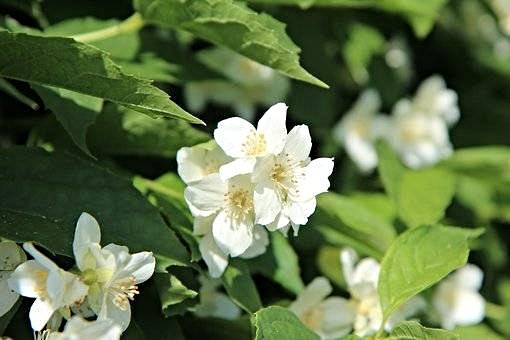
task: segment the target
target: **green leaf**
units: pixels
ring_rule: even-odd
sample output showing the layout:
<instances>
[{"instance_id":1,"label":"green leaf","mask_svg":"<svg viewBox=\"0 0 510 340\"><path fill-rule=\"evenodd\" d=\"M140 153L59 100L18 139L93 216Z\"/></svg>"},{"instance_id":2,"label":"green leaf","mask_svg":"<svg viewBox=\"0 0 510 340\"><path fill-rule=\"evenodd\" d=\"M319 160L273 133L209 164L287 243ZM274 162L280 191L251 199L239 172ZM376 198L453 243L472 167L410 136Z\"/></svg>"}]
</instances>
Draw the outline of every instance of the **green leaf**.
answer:
<instances>
[{"instance_id":1,"label":"green leaf","mask_svg":"<svg viewBox=\"0 0 510 340\"><path fill-rule=\"evenodd\" d=\"M243 316L234 320L215 318L194 317L190 315L187 315L180 319L179 322L187 339L210 339L233 340L252 340L250 319Z\"/></svg>"},{"instance_id":2,"label":"green leaf","mask_svg":"<svg viewBox=\"0 0 510 340\"><path fill-rule=\"evenodd\" d=\"M218 45L227 47L245 56L270 67L292 78L304 81L318 86L328 88L326 84L313 76L300 66L299 61L300 50L292 41L285 32L285 25L265 13L260 14L250 9L241 2L230 0L189 0L185 1L175 0L134 0L136 10L141 13L144 19L148 22L168 27L185 30L201 38Z\"/></svg>"},{"instance_id":3,"label":"green leaf","mask_svg":"<svg viewBox=\"0 0 510 340\"><path fill-rule=\"evenodd\" d=\"M382 260L378 287L383 313L386 319L400 306L413 296L436 283L452 271L466 264L469 252L468 239L481 235L481 230L440 226L436 226L423 226L411 229L400 235L390 247Z\"/></svg>"},{"instance_id":4,"label":"green leaf","mask_svg":"<svg viewBox=\"0 0 510 340\"><path fill-rule=\"evenodd\" d=\"M441 220L444 216L446 209L450 204L455 192L456 177L449 172L441 169L432 168L418 171L406 171L401 181L397 204L398 208L398 213L407 226L412 228L422 225L433 224Z\"/></svg>"},{"instance_id":5,"label":"green leaf","mask_svg":"<svg viewBox=\"0 0 510 340\"><path fill-rule=\"evenodd\" d=\"M0 317L0 336L3 335L7 327L11 321L18 310L21 304L21 299L18 299L11 309L6 313L1 316ZM1 279L5 279L4 277Z\"/></svg>"},{"instance_id":6,"label":"green leaf","mask_svg":"<svg viewBox=\"0 0 510 340\"><path fill-rule=\"evenodd\" d=\"M481 324L478 325L462 327L456 327L454 332L458 335L460 340L477 340L481 339L488 340L503 340L504 337L495 332L490 328L487 325Z\"/></svg>"},{"instance_id":7,"label":"green leaf","mask_svg":"<svg viewBox=\"0 0 510 340\"><path fill-rule=\"evenodd\" d=\"M287 309L279 306L270 306L259 311L252 316L252 324L255 328L255 340L319 340L320 337L303 325L296 315Z\"/></svg>"},{"instance_id":8,"label":"green leaf","mask_svg":"<svg viewBox=\"0 0 510 340\"><path fill-rule=\"evenodd\" d=\"M102 108L103 103L102 99L85 95L75 92L51 87L34 85L33 88L43 100L47 109L51 110L77 146L88 155L93 157L87 146L86 140L88 127L93 124Z\"/></svg>"},{"instance_id":9,"label":"green leaf","mask_svg":"<svg viewBox=\"0 0 510 340\"><path fill-rule=\"evenodd\" d=\"M168 62L150 53L145 53L140 56L139 60L133 61L116 61L119 65L124 73L133 75L140 78L161 82L175 84L179 82L175 75L179 73L180 69L178 65L168 63Z\"/></svg>"},{"instance_id":10,"label":"green leaf","mask_svg":"<svg viewBox=\"0 0 510 340\"><path fill-rule=\"evenodd\" d=\"M319 249L316 260L319 271L332 282L341 287L345 287L346 285L345 281L342 275L340 256L341 249L339 248L327 246L324 246Z\"/></svg>"},{"instance_id":11,"label":"green leaf","mask_svg":"<svg viewBox=\"0 0 510 340\"><path fill-rule=\"evenodd\" d=\"M169 117L182 119L195 123L202 123L202 121L188 113L171 101L166 93L145 81L123 74L118 66L113 63L106 53L93 47L68 38L46 37L0 31L0 46L10 53L0 53L0 76L20 80L39 85L46 85L61 88L114 102L128 107L153 117Z\"/></svg>"},{"instance_id":12,"label":"green leaf","mask_svg":"<svg viewBox=\"0 0 510 340\"><path fill-rule=\"evenodd\" d=\"M390 245L395 237L395 232L394 227L378 215L374 213L362 205L351 199L334 193L327 193L319 196L317 202L318 209L310 220L309 225L316 228L328 238L335 245L342 246L349 245L364 253L367 253L367 248L370 255L380 258L385 251Z\"/></svg>"},{"instance_id":13,"label":"green leaf","mask_svg":"<svg viewBox=\"0 0 510 340\"><path fill-rule=\"evenodd\" d=\"M369 79L368 68L374 56L384 51L385 41L384 36L375 29L368 25L357 23L350 28L348 40L343 47L342 51L347 67L353 78L358 84L365 84Z\"/></svg>"},{"instance_id":14,"label":"green leaf","mask_svg":"<svg viewBox=\"0 0 510 340\"><path fill-rule=\"evenodd\" d=\"M395 340L459 340L461 339L458 335L453 332L441 329L427 328L421 325L415 321L406 321L397 325L392 331L388 339Z\"/></svg>"},{"instance_id":15,"label":"green leaf","mask_svg":"<svg viewBox=\"0 0 510 340\"><path fill-rule=\"evenodd\" d=\"M46 36L56 36L65 37L81 35L100 30L111 29L119 25L120 21L115 19L105 20L100 20L89 16L84 18L75 18L63 21L46 28L44 32ZM133 59L138 52L140 45L140 39L137 32L118 32L103 39L90 41L89 44L109 53L111 57L129 60Z\"/></svg>"},{"instance_id":16,"label":"green leaf","mask_svg":"<svg viewBox=\"0 0 510 340\"><path fill-rule=\"evenodd\" d=\"M7 94L33 109L33 110L37 110L40 106L34 101L30 98L26 96L18 90L14 86L4 79L0 78L0 91L1 91Z\"/></svg>"},{"instance_id":17,"label":"green leaf","mask_svg":"<svg viewBox=\"0 0 510 340\"><path fill-rule=\"evenodd\" d=\"M172 273L157 273L154 275L154 279L159 295L161 303L161 309L165 316L170 316L187 313L189 307L196 305L199 301L198 294L195 290L188 288L184 282L184 280L179 278L171 269ZM188 272L192 270L190 268L187 273L180 273L179 276L183 276L188 280L193 280L193 276ZM198 289L198 282L196 285L196 289Z\"/></svg>"},{"instance_id":18,"label":"green leaf","mask_svg":"<svg viewBox=\"0 0 510 340\"><path fill-rule=\"evenodd\" d=\"M270 246L264 254L252 259L246 261L251 270L251 271L260 273L278 283L291 292L297 294L305 287L300 276L300 269L297 255L286 237L282 234L278 232L270 233Z\"/></svg>"},{"instance_id":19,"label":"green leaf","mask_svg":"<svg viewBox=\"0 0 510 340\"><path fill-rule=\"evenodd\" d=\"M185 265L189 263L189 255L174 233L168 228L155 208L133 187L128 179L119 176L97 163L84 160L66 153L49 153L37 148L14 147L0 150L0 195L9 199L0 201L0 236L20 242L35 241L55 253L72 257L72 243L76 222L81 213L85 211L96 217L101 226L103 244L113 243L128 246L132 252L141 251L153 251L158 261L158 270L163 270L171 265Z\"/></svg>"},{"instance_id":20,"label":"green leaf","mask_svg":"<svg viewBox=\"0 0 510 340\"><path fill-rule=\"evenodd\" d=\"M230 298L240 307L249 313L253 313L262 308L262 305L256 286L251 277L247 266L241 259L231 259L229 264L222 277L223 285Z\"/></svg>"},{"instance_id":21,"label":"green leaf","mask_svg":"<svg viewBox=\"0 0 510 340\"><path fill-rule=\"evenodd\" d=\"M422 225L438 223L444 216L445 210L450 204L455 192L456 177L446 169L438 168L430 168L422 170L412 170L404 168L396 156L389 148L386 144L378 144L378 152L380 161L379 166L379 173L384 186L387 192L393 199L397 207L397 211L399 216L406 225L411 228Z\"/></svg>"}]
</instances>

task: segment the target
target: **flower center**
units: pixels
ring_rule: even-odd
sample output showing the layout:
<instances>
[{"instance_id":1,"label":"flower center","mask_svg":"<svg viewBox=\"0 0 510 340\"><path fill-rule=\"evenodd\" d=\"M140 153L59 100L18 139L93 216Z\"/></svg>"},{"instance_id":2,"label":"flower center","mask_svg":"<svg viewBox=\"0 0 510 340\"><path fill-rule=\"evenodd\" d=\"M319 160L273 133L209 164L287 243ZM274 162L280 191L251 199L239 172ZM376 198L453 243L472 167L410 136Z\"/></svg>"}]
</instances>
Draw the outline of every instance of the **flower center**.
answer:
<instances>
[{"instance_id":1,"label":"flower center","mask_svg":"<svg viewBox=\"0 0 510 340\"><path fill-rule=\"evenodd\" d=\"M135 295L139 294L138 288L136 284L136 279L132 276L116 281L110 288L110 292L113 296L113 303L120 309L124 311L129 307L129 301L134 299Z\"/></svg>"},{"instance_id":2,"label":"flower center","mask_svg":"<svg viewBox=\"0 0 510 340\"><path fill-rule=\"evenodd\" d=\"M251 132L246 138L242 145L243 149L243 153L247 156L252 157L256 157L265 154L266 150L266 140L263 134L259 134L255 132Z\"/></svg>"},{"instance_id":3,"label":"flower center","mask_svg":"<svg viewBox=\"0 0 510 340\"><path fill-rule=\"evenodd\" d=\"M421 122L414 119L408 121L403 123L401 129L401 137L404 142L409 142L407 143L413 142L425 136L426 132Z\"/></svg>"},{"instance_id":4,"label":"flower center","mask_svg":"<svg viewBox=\"0 0 510 340\"><path fill-rule=\"evenodd\" d=\"M369 119L364 117L358 117L352 121L352 131L356 134L362 139L366 139L370 137L371 127L371 123Z\"/></svg>"},{"instance_id":5,"label":"flower center","mask_svg":"<svg viewBox=\"0 0 510 340\"><path fill-rule=\"evenodd\" d=\"M46 286L46 284L48 276L48 271L39 270L35 272L35 279L36 283L35 287L35 291L39 298L44 299L48 297Z\"/></svg>"},{"instance_id":6,"label":"flower center","mask_svg":"<svg viewBox=\"0 0 510 340\"><path fill-rule=\"evenodd\" d=\"M324 317L324 312L322 308L312 308L308 310L301 316L301 321L312 330L319 330L321 327L322 321Z\"/></svg>"},{"instance_id":7,"label":"flower center","mask_svg":"<svg viewBox=\"0 0 510 340\"><path fill-rule=\"evenodd\" d=\"M273 165L269 174L270 178L278 189L281 198L285 201L288 194L295 195L299 194L298 183L301 177L306 176L302 170L302 163L293 160L288 153L285 153L283 157L281 156L278 157Z\"/></svg>"},{"instance_id":8,"label":"flower center","mask_svg":"<svg viewBox=\"0 0 510 340\"><path fill-rule=\"evenodd\" d=\"M235 220L250 213L253 209L253 201L249 191L242 188L236 189L234 185L232 189L225 195L226 204L231 215Z\"/></svg>"}]
</instances>

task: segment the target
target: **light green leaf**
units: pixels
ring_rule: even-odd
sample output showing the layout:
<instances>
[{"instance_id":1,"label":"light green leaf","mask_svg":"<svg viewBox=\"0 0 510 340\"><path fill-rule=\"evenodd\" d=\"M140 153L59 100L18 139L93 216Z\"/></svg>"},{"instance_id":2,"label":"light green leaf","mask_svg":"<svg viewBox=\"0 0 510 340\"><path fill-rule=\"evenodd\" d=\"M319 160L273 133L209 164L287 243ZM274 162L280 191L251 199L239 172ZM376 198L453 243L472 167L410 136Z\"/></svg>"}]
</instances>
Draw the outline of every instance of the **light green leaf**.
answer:
<instances>
[{"instance_id":1,"label":"light green leaf","mask_svg":"<svg viewBox=\"0 0 510 340\"><path fill-rule=\"evenodd\" d=\"M133 187L128 179L119 176L97 163L84 160L66 153L49 153L37 148L14 147L0 150L0 197L10 197L0 201L0 236L20 242L35 241L55 253L72 257L72 244L76 221L82 212L88 212L97 218L101 226L103 244L113 243L128 246L132 252L143 251L153 251L158 261L158 270L163 270L171 265L185 265L189 263L189 255L172 230L168 228L155 208Z\"/></svg>"},{"instance_id":2,"label":"light green leaf","mask_svg":"<svg viewBox=\"0 0 510 340\"><path fill-rule=\"evenodd\" d=\"M392 331L388 340L455 340L459 340L461 339L458 335L453 332L441 329L427 328L421 325L415 321L406 321L397 325Z\"/></svg>"},{"instance_id":3,"label":"light green leaf","mask_svg":"<svg viewBox=\"0 0 510 340\"><path fill-rule=\"evenodd\" d=\"M504 337L495 332L490 328L487 325L481 324L478 325L455 328L454 332L458 335L460 340L478 340L482 339L487 340L503 340Z\"/></svg>"},{"instance_id":4,"label":"light green leaf","mask_svg":"<svg viewBox=\"0 0 510 340\"><path fill-rule=\"evenodd\" d=\"M143 80L123 74L118 66L113 63L106 53L91 46L67 38L45 37L0 31L0 45L3 51L9 51L0 54L0 76L20 80L39 85L46 85L61 88L114 102L128 107L153 117L168 117L184 119L194 123L202 123L202 121L188 113L172 102L166 93Z\"/></svg>"},{"instance_id":5,"label":"light green leaf","mask_svg":"<svg viewBox=\"0 0 510 340\"><path fill-rule=\"evenodd\" d=\"M93 157L87 146L87 130L95 121L97 116L102 109L103 101L102 99L81 94L76 92L45 86L40 86L34 85L33 88L43 100L47 109L51 110L77 146L89 156Z\"/></svg>"},{"instance_id":6,"label":"light green leaf","mask_svg":"<svg viewBox=\"0 0 510 340\"><path fill-rule=\"evenodd\" d=\"M246 261L251 271L258 272L280 284L289 291L297 294L305 287L300 276L300 269L297 255L286 237L282 234L278 232L274 232L270 234L270 245L264 254L252 259Z\"/></svg>"},{"instance_id":7,"label":"light green leaf","mask_svg":"<svg viewBox=\"0 0 510 340\"><path fill-rule=\"evenodd\" d=\"M164 60L150 53L145 53L140 56L139 60L131 61L116 61L119 65L124 73L133 75L139 78L168 83L175 84L179 82L175 75L179 73L180 67L174 64L171 64Z\"/></svg>"},{"instance_id":8,"label":"light green leaf","mask_svg":"<svg viewBox=\"0 0 510 340\"><path fill-rule=\"evenodd\" d=\"M230 262L222 277L223 285L230 298L240 307L249 313L254 313L262 307L262 305L256 286L251 277L247 266L241 259L230 259Z\"/></svg>"},{"instance_id":9,"label":"light green leaf","mask_svg":"<svg viewBox=\"0 0 510 340\"><path fill-rule=\"evenodd\" d=\"M4 79L0 78L0 91L1 91L7 94L33 109L34 110L38 110L39 106L36 102L22 93L11 84L7 81Z\"/></svg>"},{"instance_id":10,"label":"light green leaf","mask_svg":"<svg viewBox=\"0 0 510 340\"><path fill-rule=\"evenodd\" d=\"M324 246L319 249L316 260L319 271L332 282L341 287L345 287L346 285L345 281L342 275L342 271L341 267L340 256L341 248L332 247L328 246Z\"/></svg>"},{"instance_id":11,"label":"light green leaf","mask_svg":"<svg viewBox=\"0 0 510 340\"><path fill-rule=\"evenodd\" d=\"M364 253L368 250L370 255L380 259L385 251L390 245L395 237L395 232L394 227L377 214L372 212L364 206L349 198L333 193L327 193L319 196L317 202L318 209L310 220L309 225L317 229L328 239L335 245L342 246L349 245Z\"/></svg>"},{"instance_id":12,"label":"light green leaf","mask_svg":"<svg viewBox=\"0 0 510 340\"><path fill-rule=\"evenodd\" d=\"M75 18L63 21L46 28L43 33L47 36L54 36L67 37L81 35L100 30L111 29L119 25L120 21L115 19L105 20L100 20L89 16L84 18ZM106 52L110 53L111 57L129 60L133 59L138 52L140 45L140 38L135 30L130 32L118 32L114 35L110 35L104 39L100 39L88 42L90 44Z\"/></svg>"},{"instance_id":13,"label":"light green leaf","mask_svg":"<svg viewBox=\"0 0 510 340\"><path fill-rule=\"evenodd\" d=\"M343 47L342 51L347 67L353 78L358 84L365 84L369 79L368 68L374 56L384 51L385 40L384 36L375 29L368 25L357 23L350 28L348 39Z\"/></svg>"},{"instance_id":14,"label":"light green leaf","mask_svg":"<svg viewBox=\"0 0 510 340\"><path fill-rule=\"evenodd\" d=\"M300 66L299 61L300 50L292 41L285 32L285 25L268 15L255 12L241 2L230 0L134 0L136 10L140 12L145 20L151 23L187 31L201 38L218 45L227 47L245 56L270 67L292 78L304 81L319 86L327 88L326 84L313 76Z\"/></svg>"},{"instance_id":15,"label":"light green leaf","mask_svg":"<svg viewBox=\"0 0 510 340\"><path fill-rule=\"evenodd\" d=\"M455 192L456 177L446 170L432 168L418 171L406 171L401 181L397 204L398 208L398 213L407 226L412 228L422 225L433 224L441 220L444 216L446 209L450 204Z\"/></svg>"},{"instance_id":16,"label":"light green leaf","mask_svg":"<svg viewBox=\"0 0 510 340\"><path fill-rule=\"evenodd\" d=\"M296 315L287 309L279 306L272 306L262 309L253 315L251 321L255 329L255 340L319 340L320 337L303 325Z\"/></svg>"},{"instance_id":17,"label":"light green leaf","mask_svg":"<svg viewBox=\"0 0 510 340\"><path fill-rule=\"evenodd\" d=\"M397 213L395 205L391 198L386 195L387 194L372 192L355 192L351 194L350 193L349 198L358 203L364 206L368 209L382 218L389 223L393 223L397 217Z\"/></svg>"},{"instance_id":18,"label":"light green leaf","mask_svg":"<svg viewBox=\"0 0 510 340\"><path fill-rule=\"evenodd\" d=\"M399 236L388 250L382 261L378 287L383 313L386 319L400 306L413 296L436 283L452 271L466 264L469 252L468 239L479 236L482 231L478 229L469 229L441 226L422 226L407 231Z\"/></svg>"},{"instance_id":19,"label":"light green leaf","mask_svg":"<svg viewBox=\"0 0 510 340\"><path fill-rule=\"evenodd\" d=\"M190 307L196 305L199 301L198 292L192 289L188 288L184 282L179 277L173 273L156 273L154 276L155 285L156 285L161 303L161 309L166 317L186 313ZM193 281L193 276L189 272L184 275L189 281ZM196 287L193 288L198 289L198 282Z\"/></svg>"},{"instance_id":20,"label":"light green leaf","mask_svg":"<svg viewBox=\"0 0 510 340\"><path fill-rule=\"evenodd\" d=\"M378 172L385 189L389 196L393 198L397 202L400 189L400 181L403 176L406 169L402 164L395 153L391 150L390 146L386 143L378 143L376 147L379 160L378 167Z\"/></svg>"}]
</instances>

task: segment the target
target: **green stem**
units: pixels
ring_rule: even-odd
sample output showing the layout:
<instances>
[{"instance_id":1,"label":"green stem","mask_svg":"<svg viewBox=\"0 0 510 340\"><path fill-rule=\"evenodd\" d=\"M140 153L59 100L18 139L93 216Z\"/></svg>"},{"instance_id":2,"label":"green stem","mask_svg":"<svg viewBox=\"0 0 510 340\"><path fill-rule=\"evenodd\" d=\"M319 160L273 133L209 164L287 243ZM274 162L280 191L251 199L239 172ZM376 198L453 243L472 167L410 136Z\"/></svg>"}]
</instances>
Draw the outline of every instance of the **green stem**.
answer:
<instances>
[{"instance_id":1,"label":"green stem","mask_svg":"<svg viewBox=\"0 0 510 340\"><path fill-rule=\"evenodd\" d=\"M80 42L86 43L108 39L118 35L137 31L141 29L145 24L143 19L139 13L136 13L131 16L118 24L111 27L106 28L95 31L85 33L72 36L70 37Z\"/></svg>"},{"instance_id":2,"label":"green stem","mask_svg":"<svg viewBox=\"0 0 510 340\"><path fill-rule=\"evenodd\" d=\"M144 186L148 189L154 192L155 192L171 197L178 200L182 200L182 193L180 193L165 186L157 182L144 178L140 177L136 177L136 181L143 183Z\"/></svg>"},{"instance_id":3,"label":"green stem","mask_svg":"<svg viewBox=\"0 0 510 340\"><path fill-rule=\"evenodd\" d=\"M490 302L486 302L486 314L489 318L499 320L501 320L505 317L506 313L506 308L502 306Z\"/></svg>"}]
</instances>

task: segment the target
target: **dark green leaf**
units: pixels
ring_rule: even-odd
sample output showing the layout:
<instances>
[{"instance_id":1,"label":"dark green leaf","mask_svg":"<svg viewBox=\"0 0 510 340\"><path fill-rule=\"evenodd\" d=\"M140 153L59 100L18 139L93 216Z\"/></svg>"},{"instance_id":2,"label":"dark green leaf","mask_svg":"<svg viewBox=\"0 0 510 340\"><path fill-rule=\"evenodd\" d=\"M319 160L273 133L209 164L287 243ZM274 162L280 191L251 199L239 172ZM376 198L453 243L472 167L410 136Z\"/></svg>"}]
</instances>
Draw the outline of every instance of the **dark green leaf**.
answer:
<instances>
[{"instance_id":1,"label":"dark green leaf","mask_svg":"<svg viewBox=\"0 0 510 340\"><path fill-rule=\"evenodd\" d=\"M231 299L241 308L250 313L254 313L262 307L262 304L256 287L250 275L247 265L241 259L231 259L229 264L222 277L224 287Z\"/></svg>"},{"instance_id":2,"label":"dark green leaf","mask_svg":"<svg viewBox=\"0 0 510 340\"><path fill-rule=\"evenodd\" d=\"M413 321L406 321L397 325L392 331L388 339L395 340L460 340L459 336L453 332L441 329L428 328L424 327L417 322Z\"/></svg>"}]
</instances>

